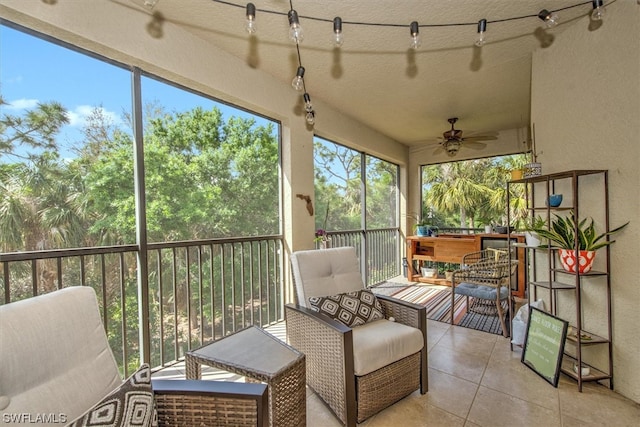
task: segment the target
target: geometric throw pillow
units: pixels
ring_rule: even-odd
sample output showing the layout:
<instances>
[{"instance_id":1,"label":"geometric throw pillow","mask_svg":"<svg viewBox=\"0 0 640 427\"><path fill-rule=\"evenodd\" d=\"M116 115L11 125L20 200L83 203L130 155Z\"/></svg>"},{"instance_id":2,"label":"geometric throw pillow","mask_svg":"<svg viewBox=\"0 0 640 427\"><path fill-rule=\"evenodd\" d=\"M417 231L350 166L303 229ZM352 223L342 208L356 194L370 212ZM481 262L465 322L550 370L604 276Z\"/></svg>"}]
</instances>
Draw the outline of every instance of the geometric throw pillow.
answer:
<instances>
[{"instance_id":1,"label":"geometric throw pillow","mask_svg":"<svg viewBox=\"0 0 640 427\"><path fill-rule=\"evenodd\" d=\"M93 427L97 426L106 427L115 427L134 426L146 427L157 426L157 414L155 408L153 391L151 385L151 371L148 364L144 364L120 386L110 393L83 415L66 427Z\"/></svg>"},{"instance_id":2,"label":"geometric throw pillow","mask_svg":"<svg viewBox=\"0 0 640 427\"><path fill-rule=\"evenodd\" d=\"M322 313L344 324L349 327L355 327L373 321L380 319L384 319L383 308L374 294L368 290L360 290L354 292L344 293L332 296L314 297L309 298L309 302L312 310Z\"/></svg>"}]
</instances>

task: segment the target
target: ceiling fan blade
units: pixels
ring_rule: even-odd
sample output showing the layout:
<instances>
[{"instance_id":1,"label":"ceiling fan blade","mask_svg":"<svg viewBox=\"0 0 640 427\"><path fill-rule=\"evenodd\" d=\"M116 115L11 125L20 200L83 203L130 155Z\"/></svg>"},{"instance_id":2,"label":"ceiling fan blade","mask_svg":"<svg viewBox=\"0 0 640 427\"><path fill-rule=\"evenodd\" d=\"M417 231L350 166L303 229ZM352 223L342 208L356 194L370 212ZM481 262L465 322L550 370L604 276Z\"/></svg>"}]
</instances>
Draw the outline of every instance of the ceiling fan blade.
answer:
<instances>
[{"instance_id":1,"label":"ceiling fan blade","mask_svg":"<svg viewBox=\"0 0 640 427\"><path fill-rule=\"evenodd\" d=\"M465 140L463 144L464 147L467 147L476 150L482 149L486 147L486 144L481 142L475 141L467 141Z\"/></svg>"},{"instance_id":2,"label":"ceiling fan blade","mask_svg":"<svg viewBox=\"0 0 640 427\"><path fill-rule=\"evenodd\" d=\"M439 145L433 152L432 154L435 155L439 154L445 151L443 146L441 145Z\"/></svg>"},{"instance_id":3,"label":"ceiling fan blade","mask_svg":"<svg viewBox=\"0 0 640 427\"><path fill-rule=\"evenodd\" d=\"M467 137L463 138L464 143L465 142L488 141L493 140L498 140L497 136L487 135L479 135L475 136Z\"/></svg>"}]
</instances>

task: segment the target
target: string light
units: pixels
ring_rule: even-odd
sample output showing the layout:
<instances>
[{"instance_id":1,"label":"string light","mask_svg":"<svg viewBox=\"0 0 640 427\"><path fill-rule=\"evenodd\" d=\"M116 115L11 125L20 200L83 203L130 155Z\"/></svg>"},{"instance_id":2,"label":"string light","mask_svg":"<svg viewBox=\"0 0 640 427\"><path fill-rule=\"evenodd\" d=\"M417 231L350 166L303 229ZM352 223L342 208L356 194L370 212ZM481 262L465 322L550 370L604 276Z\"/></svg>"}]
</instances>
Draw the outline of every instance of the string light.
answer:
<instances>
[{"instance_id":1,"label":"string light","mask_svg":"<svg viewBox=\"0 0 640 427\"><path fill-rule=\"evenodd\" d=\"M547 9L544 9L539 12L538 17L543 21L544 21L547 27L550 28L557 26L559 21L559 17L557 13L548 11Z\"/></svg>"},{"instance_id":2,"label":"string light","mask_svg":"<svg viewBox=\"0 0 640 427\"><path fill-rule=\"evenodd\" d=\"M310 125L314 125L315 123L315 112L312 105L310 96L309 94L305 92L303 96L305 107L306 115L305 113L305 118L308 124Z\"/></svg>"},{"instance_id":3,"label":"string light","mask_svg":"<svg viewBox=\"0 0 640 427\"><path fill-rule=\"evenodd\" d=\"M341 23L347 25L369 26L373 27L406 28L406 24L373 22L355 21L341 20ZM438 28L455 27L476 25L476 22L446 22L448 23L428 24L419 24L423 28ZM524 20L541 16L542 11L538 14L533 14L509 17L493 20L487 20L487 24L502 23L519 20ZM288 12L284 12L273 10L260 9L261 12L284 16L295 15L296 22L301 31L299 20L299 16L292 6ZM562 11L574 8L583 7L591 1L578 1L577 3L553 10L542 9L548 13L557 15L557 11ZM228 0L211 0L210 1L227 6L238 7L244 8L244 5L235 4ZM306 15L302 18L312 21L327 22L331 22L334 20L313 16ZM600 3L602 11L606 10L602 6L604 0L594 0ZM45 2L55 2L58 0L41 0ZM301 36L298 41L303 41ZM291 26L291 16L290 18L290 28ZM152 0L157 2L159 0Z\"/></svg>"},{"instance_id":4,"label":"string light","mask_svg":"<svg viewBox=\"0 0 640 427\"><path fill-rule=\"evenodd\" d=\"M315 123L315 112L313 111L309 111L311 112L307 112L305 118L308 124L310 125L314 125Z\"/></svg>"},{"instance_id":5,"label":"string light","mask_svg":"<svg viewBox=\"0 0 640 427\"><path fill-rule=\"evenodd\" d=\"M604 16L606 11L603 6L604 3L603 0L592 0L592 4L593 10L591 14L591 18L594 20L598 21L602 20Z\"/></svg>"},{"instance_id":6,"label":"string light","mask_svg":"<svg viewBox=\"0 0 640 427\"><path fill-rule=\"evenodd\" d=\"M250 34L254 34L257 30L255 21L256 19L256 9L254 3L247 3L246 8L246 22L245 27L246 31Z\"/></svg>"},{"instance_id":7,"label":"string light","mask_svg":"<svg viewBox=\"0 0 640 427\"><path fill-rule=\"evenodd\" d=\"M342 21L343 20L339 17L335 17L333 21L333 43L335 47L341 47L343 44Z\"/></svg>"},{"instance_id":8,"label":"string light","mask_svg":"<svg viewBox=\"0 0 640 427\"><path fill-rule=\"evenodd\" d=\"M305 68L301 66L300 65L297 69L296 75L292 81L292 87L297 91L302 91L304 88L304 79Z\"/></svg>"},{"instance_id":9,"label":"string light","mask_svg":"<svg viewBox=\"0 0 640 427\"><path fill-rule=\"evenodd\" d=\"M475 46L481 47L486 43L485 39L485 35L487 24L487 20L485 19L481 19L478 23L477 29L478 37L475 42Z\"/></svg>"},{"instance_id":10,"label":"string light","mask_svg":"<svg viewBox=\"0 0 640 427\"><path fill-rule=\"evenodd\" d=\"M410 48L414 49L415 50L419 49L421 45L421 42L419 34L419 26L417 21L413 21L410 25L410 33L411 37L410 42Z\"/></svg>"},{"instance_id":11,"label":"string light","mask_svg":"<svg viewBox=\"0 0 640 427\"><path fill-rule=\"evenodd\" d=\"M305 103L306 119L311 126L315 123L315 112L311 104L310 96L306 91L304 79L305 70L302 64L299 47L304 38L304 33L300 24L299 15L293 7L293 1L289 0L290 10L286 13L289 24L289 37L296 45L299 66L292 82L293 89L304 92L303 98ZM558 16L555 10L542 9L537 15L525 15L490 21L484 18L478 21L477 26L478 37L475 42L475 46L482 47L486 42L485 35L488 23L500 23L537 17L545 22L548 27L552 27L558 24ZM333 45L340 48L343 43L343 20L339 17L335 17L332 21L328 19L310 16L304 16L305 19L326 22L333 22ZM255 20L256 9L254 3L246 3L246 30L250 35L256 32ZM421 45L419 30L420 26L417 21L412 21L410 25L410 47L417 50ZM603 5L605 0L592 0L593 10L590 17L595 20L601 20L605 12ZM155 16L147 29L154 37L162 37L162 18ZM344 21L345 24L352 25L383 27L405 27L401 24L396 24L369 22ZM476 24L466 22L458 23L430 24L423 24L422 27L454 27L472 25ZM210 0L216 3L237 7L243 7L226 0ZM557 9L564 10L584 6L588 1L583 2ZM272 10L260 10L262 12L285 16L285 13ZM152 6L159 0L145 0L146 5ZM58 0L42 0L43 2L51 4Z\"/></svg>"},{"instance_id":12,"label":"string light","mask_svg":"<svg viewBox=\"0 0 640 427\"><path fill-rule=\"evenodd\" d=\"M298 13L292 9L288 12L289 30L289 36L292 41L298 44L302 42L304 38L304 33L299 21Z\"/></svg>"},{"instance_id":13,"label":"string light","mask_svg":"<svg viewBox=\"0 0 640 427\"><path fill-rule=\"evenodd\" d=\"M313 107L311 101L310 96L306 91L303 96L303 97L305 104L305 109L308 113L309 112L313 111Z\"/></svg>"}]
</instances>

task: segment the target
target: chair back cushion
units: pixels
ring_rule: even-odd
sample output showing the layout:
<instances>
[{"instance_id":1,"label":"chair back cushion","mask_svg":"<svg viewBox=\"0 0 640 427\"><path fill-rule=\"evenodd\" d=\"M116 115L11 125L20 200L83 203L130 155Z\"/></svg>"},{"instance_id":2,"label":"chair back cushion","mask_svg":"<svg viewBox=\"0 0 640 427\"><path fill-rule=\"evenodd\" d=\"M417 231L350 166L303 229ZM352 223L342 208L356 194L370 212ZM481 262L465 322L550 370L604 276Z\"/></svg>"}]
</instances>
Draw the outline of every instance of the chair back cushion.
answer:
<instances>
[{"instance_id":1,"label":"chair back cushion","mask_svg":"<svg viewBox=\"0 0 640 427\"><path fill-rule=\"evenodd\" d=\"M38 413L47 415L49 423L37 425L56 425L65 424L72 421L122 383L118 368L108 343L101 319L95 292L92 288L77 286L0 306L0 398L0 414L31 414L33 420ZM64 416L64 421L53 416Z\"/></svg>"},{"instance_id":2,"label":"chair back cushion","mask_svg":"<svg viewBox=\"0 0 640 427\"><path fill-rule=\"evenodd\" d=\"M309 307L309 298L332 295L362 290L364 285L360 271L358 258L354 247L341 247L332 249L298 251L291 254L291 264L298 304L305 307Z\"/></svg>"}]
</instances>

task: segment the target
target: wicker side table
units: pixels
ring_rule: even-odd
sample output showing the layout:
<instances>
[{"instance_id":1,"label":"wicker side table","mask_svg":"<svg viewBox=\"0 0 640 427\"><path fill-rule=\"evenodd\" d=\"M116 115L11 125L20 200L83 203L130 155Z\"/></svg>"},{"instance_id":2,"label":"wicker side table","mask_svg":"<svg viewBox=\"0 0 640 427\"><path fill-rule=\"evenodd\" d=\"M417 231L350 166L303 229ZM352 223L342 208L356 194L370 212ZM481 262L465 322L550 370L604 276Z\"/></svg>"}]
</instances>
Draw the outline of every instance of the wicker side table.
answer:
<instances>
[{"instance_id":1,"label":"wicker side table","mask_svg":"<svg viewBox=\"0 0 640 427\"><path fill-rule=\"evenodd\" d=\"M254 326L250 326L200 348L186 353L185 358L187 379L201 379L201 365L210 366L238 374L257 381L264 382L268 385L270 425L279 427L292 426L306 426L306 391L305 356L301 353L260 328Z\"/></svg>"}]
</instances>

